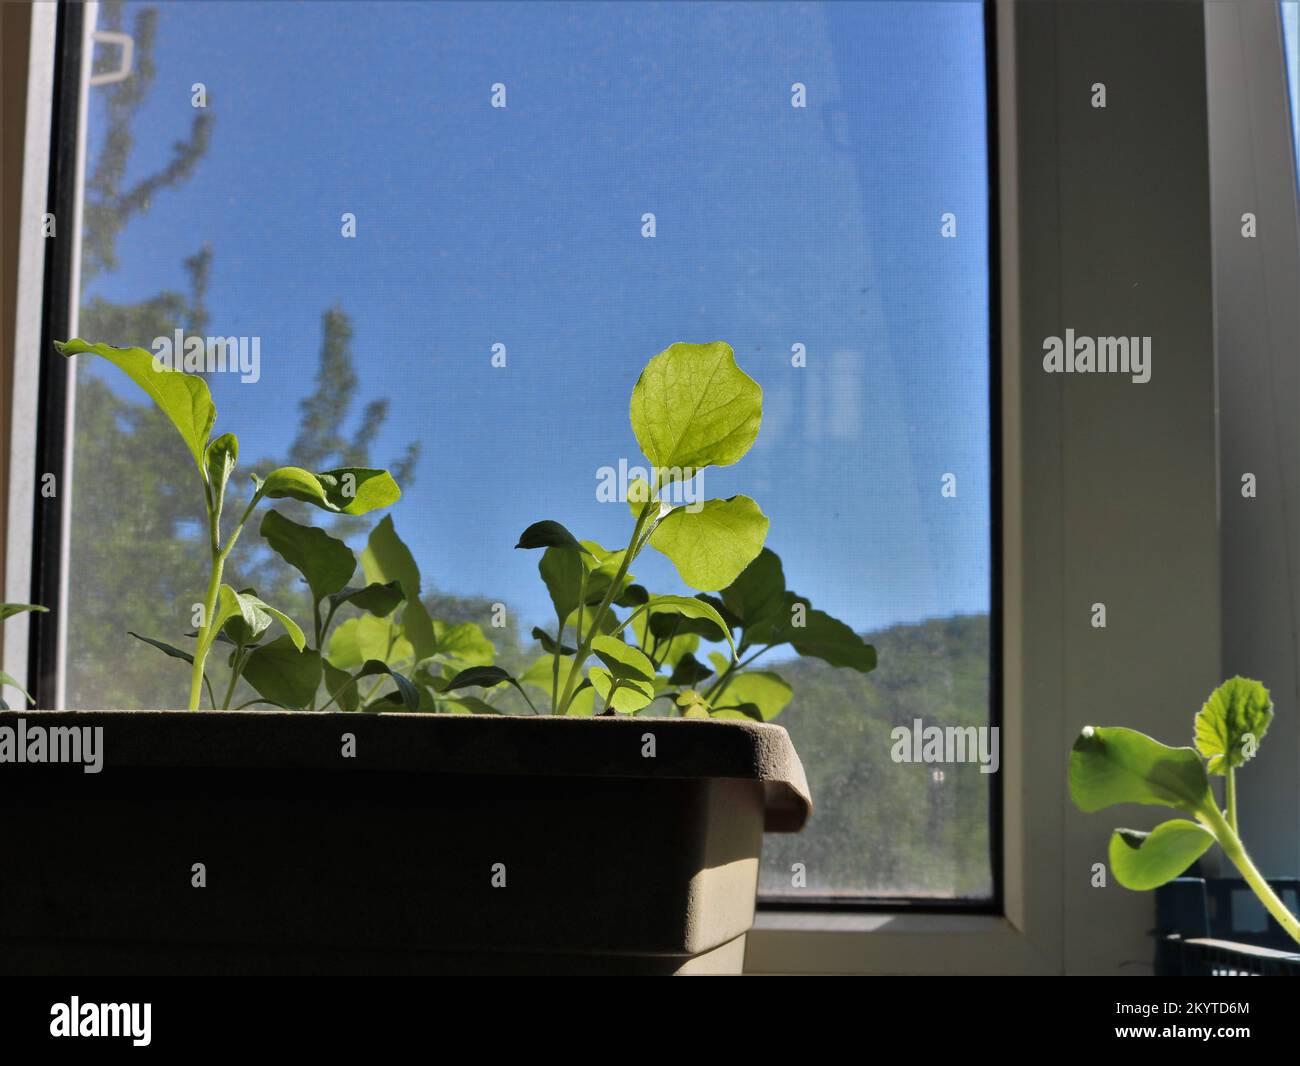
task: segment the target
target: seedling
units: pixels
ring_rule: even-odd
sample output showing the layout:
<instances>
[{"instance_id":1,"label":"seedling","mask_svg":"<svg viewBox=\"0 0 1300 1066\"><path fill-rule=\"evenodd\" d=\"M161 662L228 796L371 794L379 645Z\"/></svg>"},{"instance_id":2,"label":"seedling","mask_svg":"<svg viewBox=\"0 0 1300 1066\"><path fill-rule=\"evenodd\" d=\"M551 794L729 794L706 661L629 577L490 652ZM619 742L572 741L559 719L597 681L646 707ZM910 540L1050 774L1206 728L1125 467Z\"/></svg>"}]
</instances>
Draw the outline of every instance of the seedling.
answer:
<instances>
[{"instance_id":1,"label":"seedling","mask_svg":"<svg viewBox=\"0 0 1300 1066\"><path fill-rule=\"evenodd\" d=\"M1133 890L1151 890L1177 877L1217 842L1265 907L1291 937L1300 943L1300 921L1288 911L1250 859L1238 835L1235 771L1254 757L1275 713L1268 691L1260 682L1235 676L1216 688L1195 718L1194 747L1169 747L1142 733L1122 727L1086 727L1074 743L1069 765L1069 786L1073 800L1080 810L1090 813L1121 802L1171 807L1196 819L1170 819L1149 832L1121 828L1114 831L1109 844L1109 865L1119 883ZM1221 812L1210 783L1215 776L1224 778L1225 808Z\"/></svg>"},{"instance_id":2,"label":"seedling","mask_svg":"<svg viewBox=\"0 0 1300 1066\"><path fill-rule=\"evenodd\" d=\"M634 479L627 492L633 527L625 548L610 551L593 540L580 540L556 520L537 521L522 533L516 548L545 550L538 567L555 609L555 630L532 630L546 654L517 679L498 667L472 669L452 679L446 690L511 684L528 698L525 686L537 690L553 715L597 713L638 713L659 700L686 717L745 717L769 721L791 700L791 688L776 673L745 672L745 668L769 650L788 643L801 653L866 673L875 667L875 652L850 627L811 607L809 601L787 590L779 557L764 547L769 521L754 500L743 495L673 506L667 500L669 489L708 468L736 464L754 444L761 424L762 389L738 367L729 344L674 344L648 362L631 392L630 427L649 463L649 480ZM694 595L652 594L636 581L629 568L648 547L665 554ZM694 658L702 638L726 646L729 656L713 653L710 668Z\"/></svg>"},{"instance_id":3,"label":"seedling","mask_svg":"<svg viewBox=\"0 0 1300 1066\"><path fill-rule=\"evenodd\" d=\"M0 625L9 617L22 612L46 612L47 608L43 606L27 604L0 604ZM7 685L17 689L29 703L34 703L33 699L10 675L0 670L0 710L6 710L10 709L3 697L3 688Z\"/></svg>"},{"instance_id":4,"label":"seedling","mask_svg":"<svg viewBox=\"0 0 1300 1066\"><path fill-rule=\"evenodd\" d=\"M138 347L122 348L75 339L55 346L62 355L96 354L114 364L145 391L178 431L195 463L204 498L211 572L199 615L193 654L153 638L139 638L192 666L188 709L197 710L205 687L214 707L217 703L204 669L210 652L219 639L233 645L230 680L222 707L228 707L239 677L272 679L278 696L301 696L313 667L319 679L320 654L307 651L304 631L288 616L261 600L253 589L236 590L222 582L225 565L247 522L263 499L295 499L334 514L360 515L396 502L401 492L386 469L342 468L316 473L297 467L280 467L262 478L252 474L254 492L236 522L223 538L222 522L226 490L238 462L238 440L232 433L211 439L217 413L206 382L201 377L160 367L149 352ZM262 645L259 640L276 620L283 627L286 636ZM285 679L286 670L292 675L286 688L275 683ZM317 637L321 636L317 598Z\"/></svg>"}]
</instances>

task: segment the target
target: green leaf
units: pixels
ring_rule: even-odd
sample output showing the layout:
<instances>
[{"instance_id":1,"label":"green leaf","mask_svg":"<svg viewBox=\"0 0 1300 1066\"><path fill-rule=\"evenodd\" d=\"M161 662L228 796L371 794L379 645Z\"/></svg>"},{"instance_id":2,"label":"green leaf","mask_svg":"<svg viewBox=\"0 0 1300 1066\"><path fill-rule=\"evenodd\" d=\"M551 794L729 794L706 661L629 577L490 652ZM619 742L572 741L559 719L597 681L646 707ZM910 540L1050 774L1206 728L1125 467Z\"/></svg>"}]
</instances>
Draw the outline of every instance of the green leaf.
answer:
<instances>
[{"instance_id":1,"label":"green leaf","mask_svg":"<svg viewBox=\"0 0 1300 1066\"><path fill-rule=\"evenodd\" d=\"M268 629L273 619L279 620L297 649L302 650L305 644L305 638L302 630L291 618L259 598L253 589L244 589L235 593L241 610L232 612L222 625L222 629L232 642L238 645L250 645Z\"/></svg>"},{"instance_id":2,"label":"green leaf","mask_svg":"<svg viewBox=\"0 0 1300 1066\"><path fill-rule=\"evenodd\" d=\"M435 620L433 626L435 637L435 659L464 667L491 664L496 650L477 623L466 622L451 626Z\"/></svg>"},{"instance_id":3,"label":"green leaf","mask_svg":"<svg viewBox=\"0 0 1300 1066\"><path fill-rule=\"evenodd\" d=\"M821 659L834 667L848 667L865 674L874 669L877 661L874 647L868 644L847 625L819 610L808 609L804 614L804 627L792 626L789 631L790 644L802 655Z\"/></svg>"},{"instance_id":4,"label":"green leaf","mask_svg":"<svg viewBox=\"0 0 1300 1066\"><path fill-rule=\"evenodd\" d=\"M91 344L79 338L55 344L56 349L63 355L69 357L80 354L96 354L113 363L147 393L157 406L170 420L186 444L201 474L207 477L204 461L209 436L216 419L216 412L207 383L202 377L155 367L152 353L138 347L120 348L105 344Z\"/></svg>"},{"instance_id":5,"label":"green leaf","mask_svg":"<svg viewBox=\"0 0 1300 1066\"><path fill-rule=\"evenodd\" d=\"M681 579L690 587L703 591L719 590L730 586L761 550L770 522L753 500L745 496L736 496L725 500L708 500L696 513L679 506L658 524L650 538L650 544L673 562Z\"/></svg>"},{"instance_id":6,"label":"green leaf","mask_svg":"<svg viewBox=\"0 0 1300 1066\"><path fill-rule=\"evenodd\" d=\"M1089 727L1084 728L1074 743L1069 763L1069 787L1074 802L1083 812L1092 812L1118 803L1136 803L1172 807L1192 814L1213 808L1214 802L1203 763L1195 750L1189 747L1174 748L1160 743L1142 733L1122 727Z\"/></svg>"},{"instance_id":7,"label":"green leaf","mask_svg":"<svg viewBox=\"0 0 1300 1066\"><path fill-rule=\"evenodd\" d=\"M762 388L737 366L731 347L720 341L707 344L676 343L649 361L633 389L630 407L631 425L643 452L657 469L687 477L710 465L724 466L737 462L754 443L761 423Z\"/></svg>"},{"instance_id":8,"label":"green leaf","mask_svg":"<svg viewBox=\"0 0 1300 1066\"><path fill-rule=\"evenodd\" d=\"M1150 833L1121 828L1114 831L1109 843L1109 864L1117 880L1127 888L1135 890L1154 889L1179 876L1195 861L1202 856L1215 841L1213 834L1195 822L1174 818L1163 823Z\"/></svg>"},{"instance_id":9,"label":"green leaf","mask_svg":"<svg viewBox=\"0 0 1300 1066\"><path fill-rule=\"evenodd\" d=\"M282 467L271 472L263 483L259 484L264 497L272 499L289 498L312 504L329 512L359 515L390 505L400 498L400 489L387 471L367 468L340 468L326 472L313 473L298 467Z\"/></svg>"},{"instance_id":10,"label":"green leaf","mask_svg":"<svg viewBox=\"0 0 1300 1066\"><path fill-rule=\"evenodd\" d=\"M221 584L216 607L216 617L210 621L208 628L213 640L225 628L231 619L238 619L242 624L243 632L261 631L256 628L261 625L263 631L270 621L258 615L251 600L245 597L228 585ZM234 634L230 634L234 640Z\"/></svg>"},{"instance_id":11,"label":"green leaf","mask_svg":"<svg viewBox=\"0 0 1300 1066\"><path fill-rule=\"evenodd\" d=\"M4 686L9 686L16 689L27 701L30 704L35 702L28 692L12 677L3 671L0 671L0 694L2 694ZM0 699L0 710L9 710L8 704L2 699Z\"/></svg>"},{"instance_id":12,"label":"green leaf","mask_svg":"<svg viewBox=\"0 0 1300 1066\"><path fill-rule=\"evenodd\" d=\"M562 524L548 519L531 524L521 535L515 547L519 549L554 548L580 553L589 553L588 549L581 544Z\"/></svg>"},{"instance_id":13,"label":"green leaf","mask_svg":"<svg viewBox=\"0 0 1300 1066\"><path fill-rule=\"evenodd\" d=\"M687 689L676 696L674 702L681 710L683 717L694 718L706 718L710 716L711 706L708 700L700 693L693 689Z\"/></svg>"},{"instance_id":14,"label":"green leaf","mask_svg":"<svg viewBox=\"0 0 1300 1066\"><path fill-rule=\"evenodd\" d=\"M504 714L501 709L476 696L460 696L458 697L447 697L444 703L449 704L448 713L493 714Z\"/></svg>"},{"instance_id":15,"label":"green leaf","mask_svg":"<svg viewBox=\"0 0 1300 1066\"><path fill-rule=\"evenodd\" d=\"M654 686L652 682L636 677L620 677L616 679L610 671L594 666L588 669L588 677L595 691L603 702L618 713L634 713L648 705L654 700Z\"/></svg>"},{"instance_id":16,"label":"green leaf","mask_svg":"<svg viewBox=\"0 0 1300 1066\"><path fill-rule=\"evenodd\" d=\"M544 651L551 655L558 654L568 656L576 655L576 649L565 645L558 645L551 635L539 627L532 627L531 636L540 643Z\"/></svg>"},{"instance_id":17,"label":"green leaf","mask_svg":"<svg viewBox=\"0 0 1300 1066\"><path fill-rule=\"evenodd\" d=\"M459 688L475 686L482 687L493 687L499 684L506 683L513 685L517 684L514 678L505 670L496 666L474 666L461 671L447 683L444 691L452 691Z\"/></svg>"},{"instance_id":18,"label":"green leaf","mask_svg":"<svg viewBox=\"0 0 1300 1066\"><path fill-rule=\"evenodd\" d=\"M411 644L402 634L402 628L388 619L368 614L349 619L334 629L330 637L327 657L332 664L341 669L349 670L361 666L366 660L375 659L393 664L402 663L415 657Z\"/></svg>"},{"instance_id":19,"label":"green leaf","mask_svg":"<svg viewBox=\"0 0 1300 1066\"><path fill-rule=\"evenodd\" d=\"M520 682L538 688L549 696L552 688L554 654L549 653L534 660L519 678ZM572 655L560 656L559 677L559 685L563 685L572 664Z\"/></svg>"},{"instance_id":20,"label":"green leaf","mask_svg":"<svg viewBox=\"0 0 1300 1066\"><path fill-rule=\"evenodd\" d=\"M612 602L618 607L636 607L646 604L649 599L649 593L644 586L637 584L628 584Z\"/></svg>"},{"instance_id":21,"label":"green leaf","mask_svg":"<svg viewBox=\"0 0 1300 1066\"><path fill-rule=\"evenodd\" d=\"M421 703L419 691L413 683L402 674L395 671L385 663L373 659L367 661L355 675L353 680L358 681L364 677L382 674L386 674L392 678L396 684L402 705L408 710L415 711L419 710Z\"/></svg>"},{"instance_id":22,"label":"green leaf","mask_svg":"<svg viewBox=\"0 0 1300 1066\"><path fill-rule=\"evenodd\" d=\"M670 684L692 686L713 675L714 671L709 667L701 663L690 653L686 653L677 663L669 679Z\"/></svg>"},{"instance_id":23,"label":"green leaf","mask_svg":"<svg viewBox=\"0 0 1300 1066\"><path fill-rule=\"evenodd\" d=\"M636 648L612 636L601 635L591 640L591 650L605 665L613 676L621 680L638 680L651 684L651 697L656 673L653 664L645 654Z\"/></svg>"},{"instance_id":24,"label":"green leaf","mask_svg":"<svg viewBox=\"0 0 1300 1066\"><path fill-rule=\"evenodd\" d=\"M780 557L769 548L763 548L734 581L721 592L723 602L751 638L749 643L755 643L751 630L784 617L788 621L786 598L786 584Z\"/></svg>"},{"instance_id":25,"label":"green leaf","mask_svg":"<svg viewBox=\"0 0 1300 1066\"><path fill-rule=\"evenodd\" d=\"M735 708L737 716L756 717L762 721L771 721L785 708L792 698L792 687L774 672L742 672L734 675L724 691L714 699L715 717L730 717L726 710Z\"/></svg>"},{"instance_id":26,"label":"green leaf","mask_svg":"<svg viewBox=\"0 0 1300 1066\"><path fill-rule=\"evenodd\" d=\"M129 635L162 651L169 656L193 665L194 658L191 653L164 642L128 630Z\"/></svg>"},{"instance_id":27,"label":"green leaf","mask_svg":"<svg viewBox=\"0 0 1300 1066\"><path fill-rule=\"evenodd\" d=\"M732 657L736 658L736 649L728 626L716 609L709 604L697 598L671 595L658 595L650 598L648 607L651 617L651 631L655 632L655 617L677 615L688 620L687 625L678 625L677 634L694 633L710 641L725 641L731 649ZM655 633L662 637L668 633Z\"/></svg>"},{"instance_id":28,"label":"green leaf","mask_svg":"<svg viewBox=\"0 0 1300 1066\"><path fill-rule=\"evenodd\" d=\"M598 604L605 595L621 566L626 553L624 550L607 550L595 541L588 540L581 542L587 553L576 557L587 572L587 583L586 604ZM633 576L628 572L622 578L613 600L625 595L633 582Z\"/></svg>"},{"instance_id":29,"label":"green leaf","mask_svg":"<svg viewBox=\"0 0 1300 1066\"><path fill-rule=\"evenodd\" d=\"M1273 718L1274 712L1269 692L1259 681L1235 676L1216 688L1195 718L1195 747L1206 760L1208 773L1225 775L1228 767L1240 767L1255 753Z\"/></svg>"},{"instance_id":30,"label":"green leaf","mask_svg":"<svg viewBox=\"0 0 1300 1066\"><path fill-rule=\"evenodd\" d=\"M10 617L23 612L36 612L45 613L49 610L45 606L27 604L7 603L5 604L0 604L0 622L2 622Z\"/></svg>"},{"instance_id":31,"label":"green leaf","mask_svg":"<svg viewBox=\"0 0 1300 1066\"><path fill-rule=\"evenodd\" d=\"M322 660L322 667L327 701L332 697L340 710L350 712L358 710L360 700L356 682L347 671L337 668L328 661Z\"/></svg>"},{"instance_id":32,"label":"green leaf","mask_svg":"<svg viewBox=\"0 0 1300 1066\"><path fill-rule=\"evenodd\" d=\"M436 638L431 620L421 600L421 580L419 570L409 549L396 533L391 516L386 516L370 533L366 547L361 554L361 563L367 582L382 584L397 580L408 602L401 619L405 636L412 646L416 659L421 660L436 653Z\"/></svg>"},{"instance_id":33,"label":"green leaf","mask_svg":"<svg viewBox=\"0 0 1300 1066\"><path fill-rule=\"evenodd\" d=\"M346 587L328 597L331 607L336 608L346 603L350 603L378 617L385 617L404 601L405 595L399 583L394 581L384 584L372 583L362 587Z\"/></svg>"},{"instance_id":34,"label":"green leaf","mask_svg":"<svg viewBox=\"0 0 1300 1066\"><path fill-rule=\"evenodd\" d=\"M319 653L314 650L300 650L289 636L282 636L257 648L248 656L242 676L258 693L267 699L289 708L302 708L311 703L314 698L322 677L322 663Z\"/></svg>"},{"instance_id":35,"label":"green leaf","mask_svg":"<svg viewBox=\"0 0 1300 1066\"><path fill-rule=\"evenodd\" d=\"M584 570L578 554L558 548L548 548L539 562L539 572L546 586L558 618L567 619L579 606L581 583Z\"/></svg>"},{"instance_id":36,"label":"green leaf","mask_svg":"<svg viewBox=\"0 0 1300 1066\"><path fill-rule=\"evenodd\" d=\"M209 443L205 452L205 469L216 519L219 526L227 484L237 465L238 451L238 441L234 434L226 433Z\"/></svg>"},{"instance_id":37,"label":"green leaf","mask_svg":"<svg viewBox=\"0 0 1300 1066\"><path fill-rule=\"evenodd\" d=\"M314 601L318 602L345 588L356 567L356 559L347 544L318 528L299 524L273 510L265 514L260 527L260 533L270 547L306 579Z\"/></svg>"}]
</instances>

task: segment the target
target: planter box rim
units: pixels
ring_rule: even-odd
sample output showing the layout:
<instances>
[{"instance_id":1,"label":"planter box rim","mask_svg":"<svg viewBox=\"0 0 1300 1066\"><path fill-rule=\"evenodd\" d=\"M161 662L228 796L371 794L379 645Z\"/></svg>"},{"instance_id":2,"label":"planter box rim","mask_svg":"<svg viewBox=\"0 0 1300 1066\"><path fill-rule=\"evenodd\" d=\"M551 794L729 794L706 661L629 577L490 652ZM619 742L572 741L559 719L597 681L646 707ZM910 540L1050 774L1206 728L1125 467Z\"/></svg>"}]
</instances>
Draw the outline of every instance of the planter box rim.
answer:
<instances>
[{"instance_id":1,"label":"planter box rim","mask_svg":"<svg viewBox=\"0 0 1300 1066\"><path fill-rule=\"evenodd\" d=\"M378 713L253 710L236 711L100 710L66 711L0 711L0 729L103 728L103 773L118 767L161 767L355 770L443 774L685 779L729 778L763 783L766 832L798 832L809 818L812 803L803 767L784 727L769 723L671 718L457 715L393 712ZM344 733L355 736L355 756L343 758L341 748ZM654 736L654 757L646 757L647 735Z\"/></svg>"}]
</instances>

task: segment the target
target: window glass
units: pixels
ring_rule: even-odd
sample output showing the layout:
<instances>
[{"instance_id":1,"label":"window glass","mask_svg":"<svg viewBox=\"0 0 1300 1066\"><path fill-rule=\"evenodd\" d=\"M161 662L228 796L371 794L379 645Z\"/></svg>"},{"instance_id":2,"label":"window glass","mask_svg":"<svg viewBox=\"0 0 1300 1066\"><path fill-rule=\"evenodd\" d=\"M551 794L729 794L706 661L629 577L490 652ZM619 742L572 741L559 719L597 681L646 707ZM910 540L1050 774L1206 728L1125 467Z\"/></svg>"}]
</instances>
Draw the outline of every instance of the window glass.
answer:
<instances>
[{"instance_id":1,"label":"window glass","mask_svg":"<svg viewBox=\"0 0 1300 1066\"><path fill-rule=\"evenodd\" d=\"M765 394L759 441L739 464L705 471L707 497L751 496L762 506L789 587L872 642L880 661L871 674L778 650L763 661L794 693L781 715L807 766L817 810L803 835L768 838L762 886L767 894L988 898L991 775L974 758L947 764L900 760L900 742L926 728L990 725L989 231L983 14L979 3L675 4L208 3L98 5L98 28L129 32L136 45L132 76L90 89L80 336L126 346L184 334L249 339L260 355L251 372L209 374L221 428L241 438L237 499L246 499L247 472L278 464L391 466L405 490L392 518L420 566L430 614L448 624L474 621L493 644L494 662L519 673L541 654L531 630L555 624L535 552L513 550L522 529L548 517L610 548L627 542L627 506L600 501L606 471L641 461L628 422L628 395L644 362L673 342L726 340ZM206 581L201 502L180 439L105 362L77 361L67 687L74 708L181 706L188 690L184 666L132 641L128 630L183 646ZM253 528L230 580L301 612L301 590L272 565ZM668 560L649 551L636 564L637 581L657 591L690 594ZM332 527L360 550L372 523L356 518ZM97 69L112 69L119 57L101 44Z\"/></svg>"}]
</instances>

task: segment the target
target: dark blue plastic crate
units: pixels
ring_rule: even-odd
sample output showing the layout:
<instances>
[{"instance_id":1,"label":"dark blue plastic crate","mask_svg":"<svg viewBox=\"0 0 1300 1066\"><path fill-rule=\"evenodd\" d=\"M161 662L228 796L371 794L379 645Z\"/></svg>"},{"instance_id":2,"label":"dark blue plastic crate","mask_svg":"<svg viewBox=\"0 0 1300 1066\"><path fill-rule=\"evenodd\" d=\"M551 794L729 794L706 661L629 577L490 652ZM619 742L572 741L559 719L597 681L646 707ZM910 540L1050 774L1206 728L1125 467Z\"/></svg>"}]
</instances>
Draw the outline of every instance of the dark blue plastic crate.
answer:
<instances>
[{"instance_id":1,"label":"dark blue plastic crate","mask_svg":"<svg viewBox=\"0 0 1300 1066\"><path fill-rule=\"evenodd\" d=\"M1300 952L1292 939L1268 913L1243 880L1232 878L1182 877L1156 889L1157 919L1155 973L1164 976L1300 975ZM1300 910L1300 878L1270 879L1269 884L1291 910Z\"/></svg>"}]
</instances>

